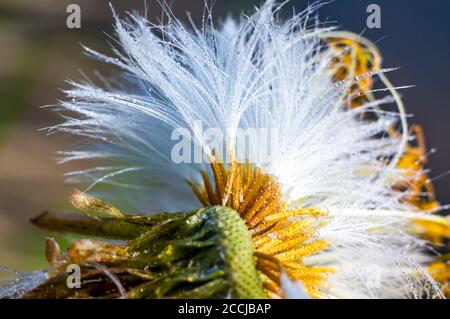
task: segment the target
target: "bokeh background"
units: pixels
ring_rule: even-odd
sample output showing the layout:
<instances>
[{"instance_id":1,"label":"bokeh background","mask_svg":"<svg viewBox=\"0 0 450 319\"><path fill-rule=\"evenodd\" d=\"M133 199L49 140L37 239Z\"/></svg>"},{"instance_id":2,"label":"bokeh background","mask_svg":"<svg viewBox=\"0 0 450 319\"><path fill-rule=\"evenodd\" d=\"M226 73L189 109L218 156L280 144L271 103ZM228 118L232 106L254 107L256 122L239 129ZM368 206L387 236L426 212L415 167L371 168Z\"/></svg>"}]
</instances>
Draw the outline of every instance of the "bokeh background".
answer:
<instances>
[{"instance_id":1,"label":"bokeh background","mask_svg":"<svg viewBox=\"0 0 450 319\"><path fill-rule=\"evenodd\" d=\"M63 173L76 167L68 165L58 167L55 162L55 151L73 143L68 137L48 136L40 129L59 122L58 115L39 106L53 104L64 96L60 89L67 87L65 79L82 79L80 71L91 77L96 70L107 76L114 73L111 68L83 56L79 43L85 44L101 52L109 52L105 34L113 35L112 16L107 0L0 0L0 264L19 270L27 271L46 266L44 255L44 237L48 234L29 225L26 220L48 208L66 209L71 187L64 184ZM415 84L415 88L401 91L408 111L415 116L409 120L424 126L428 149L436 148L437 152L430 156L428 166L435 181L438 199L445 204L450 203L450 177L445 175L450 165L450 0L415 1L407 0L336 0L322 7L319 13L322 20L334 21L340 28L363 34L377 43L384 57L384 67L402 67L388 75L397 86ZM213 11L217 19L238 14L242 9L249 13L261 0L216 0ZM185 11L190 11L195 21L200 22L204 6L204 0L174 0L169 3L177 16L185 17ZM82 19L81 29L67 29L66 24L66 7L71 3L80 4ZM372 3L380 4L382 24L381 29L366 29L367 6ZM117 12L123 15L126 10L144 12L144 0L110 0ZM148 17L153 20L161 16L161 10L156 0L147 0ZM286 8L296 7L296 12L306 7L307 1L298 0L288 3ZM64 245L71 238L57 237L58 241Z\"/></svg>"}]
</instances>

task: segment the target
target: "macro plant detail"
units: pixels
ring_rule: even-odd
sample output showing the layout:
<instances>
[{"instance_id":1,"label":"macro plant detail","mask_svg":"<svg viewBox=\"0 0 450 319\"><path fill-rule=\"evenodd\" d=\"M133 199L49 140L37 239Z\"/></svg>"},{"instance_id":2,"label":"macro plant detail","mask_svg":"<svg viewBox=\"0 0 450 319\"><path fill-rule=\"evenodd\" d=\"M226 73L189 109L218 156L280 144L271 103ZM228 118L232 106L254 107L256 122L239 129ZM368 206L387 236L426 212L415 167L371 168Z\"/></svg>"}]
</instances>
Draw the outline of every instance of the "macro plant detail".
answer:
<instances>
[{"instance_id":1,"label":"macro plant detail","mask_svg":"<svg viewBox=\"0 0 450 319\"><path fill-rule=\"evenodd\" d=\"M396 69L383 67L381 56L374 44L363 37L323 25L313 16L320 5L314 5L285 21L277 16L283 6L269 0L251 16L242 15L238 20L228 19L217 27L209 15L200 28L183 24L164 6L167 23L155 24L133 13L123 20L114 13L117 44L111 57L85 47L86 54L121 69L120 77L107 80L101 78L101 84L70 82L72 88L66 91L68 99L55 107L66 121L48 129L49 133L62 132L78 136L81 147L60 152L60 163L75 161L98 161L99 165L67 174L68 181L86 186L85 191L74 191L70 203L82 213L45 212L31 220L36 226L55 232L74 233L97 238L76 240L64 253L53 239L46 239L46 256L51 268L34 273L20 275L17 282L0 289L0 296L7 298L387 298L446 298L450 273L446 252L450 235L449 219L443 216L426 169L426 150L423 133L419 126L408 127L405 109L398 91L385 75ZM237 153L237 130L246 128L276 128L277 152L263 159L253 152ZM179 127L189 132L196 148L206 155L207 163L174 163L171 158L173 143L171 132ZM202 134L196 123L199 119L205 127L218 129L226 146L226 154ZM66 267L72 264L81 266L81 288L68 289ZM255 131L247 137L253 146L263 140ZM398 110L388 110L387 105L395 105Z\"/></svg>"}]
</instances>

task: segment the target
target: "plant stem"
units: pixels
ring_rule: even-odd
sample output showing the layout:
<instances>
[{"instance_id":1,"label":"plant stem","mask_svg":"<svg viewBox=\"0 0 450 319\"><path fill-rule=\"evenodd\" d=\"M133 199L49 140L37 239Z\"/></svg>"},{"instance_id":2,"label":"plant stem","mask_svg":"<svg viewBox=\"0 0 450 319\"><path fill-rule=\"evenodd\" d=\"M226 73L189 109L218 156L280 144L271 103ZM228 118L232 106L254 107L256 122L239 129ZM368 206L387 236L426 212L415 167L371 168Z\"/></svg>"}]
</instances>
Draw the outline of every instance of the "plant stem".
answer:
<instances>
[{"instance_id":1,"label":"plant stem","mask_svg":"<svg viewBox=\"0 0 450 319\"><path fill-rule=\"evenodd\" d=\"M46 211L36 217L31 219L31 223L41 228L52 231L63 233L73 233L113 239L118 239L127 240L135 238L144 232L148 231L148 227L141 225L129 223L117 218L109 217L99 217L95 216L78 214L49 211Z\"/></svg>"}]
</instances>

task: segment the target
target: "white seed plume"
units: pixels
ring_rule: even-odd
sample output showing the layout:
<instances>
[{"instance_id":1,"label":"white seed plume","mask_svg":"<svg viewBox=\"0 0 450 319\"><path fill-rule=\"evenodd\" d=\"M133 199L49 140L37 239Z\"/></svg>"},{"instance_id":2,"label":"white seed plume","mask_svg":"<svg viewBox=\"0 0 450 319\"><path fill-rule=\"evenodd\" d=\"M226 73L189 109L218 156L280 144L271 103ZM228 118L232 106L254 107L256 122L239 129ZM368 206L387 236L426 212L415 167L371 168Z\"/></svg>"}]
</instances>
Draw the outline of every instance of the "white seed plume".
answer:
<instances>
[{"instance_id":1,"label":"white seed plume","mask_svg":"<svg viewBox=\"0 0 450 319\"><path fill-rule=\"evenodd\" d=\"M75 134L85 139L86 143L78 149L61 152L63 162L78 160L101 160L102 165L67 174L70 181L89 185L87 189L110 201L129 200L139 209L166 210L188 210L199 206L185 179L199 179L198 170L208 165L176 164L171 160L171 150L174 145L171 135L174 128L184 128L191 134L195 147L209 155L213 155L214 147L202 132L209 128L218 129L226 138L229 148L234 149L238 130L256 128L276 129L278 150L269 161L258 153L258 147L245 158L276 177L282 185L285 199L291 207L311 207L326 210L330 214L319 221L324 224L316 237L328 240L332 247L326 251L306 258L305 262L311 266L325 265L335 267L338 271L329 278L330 287L324 292L331 298L391 298L440 296L439 288L423 269L426 244L407 232L413 208L401 203L401 193L392 190L392 186L403 177L403 172L385 164L386 160L396 156L405 141L385 134L400 118L395 112L379 112L376 107L394 101L390 96L351 110L344 106L345 91L361 78L377 75L369 74L335 84L329 66L333 55L322 47L321 36L331 30L308 18L316 8L310 8L286 21L278 21L276 14L280 7L269 1L249 17L243 15L238 21L229 19L217 29L209 17L200 30L193 25L185 26L168 12L168 25L156 25L137 15L130 15L126 21L116 18L116 29L119 48L114 48L115 57L110 57L85 48L87 54L122 69L125 81L110 81L101 88L90 83L71 83L73 87L67 91L69 102L62 102L57 111L71 111L65 122L49 129ZM374 112L379 118L371 122L360 120L360 114ZM258 132L248 137L255 146L260 139Z\"/></svg>"}]
</instances>

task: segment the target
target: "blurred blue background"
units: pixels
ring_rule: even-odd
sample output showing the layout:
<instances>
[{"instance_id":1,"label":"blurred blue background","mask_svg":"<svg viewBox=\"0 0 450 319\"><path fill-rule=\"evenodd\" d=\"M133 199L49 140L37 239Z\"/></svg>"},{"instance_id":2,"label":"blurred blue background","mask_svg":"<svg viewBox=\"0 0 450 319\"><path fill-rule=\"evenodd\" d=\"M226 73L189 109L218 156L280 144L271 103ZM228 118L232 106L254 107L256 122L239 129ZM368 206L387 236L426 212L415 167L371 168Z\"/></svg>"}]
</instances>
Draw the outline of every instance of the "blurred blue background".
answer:
<instances>
[{"instance_id":1,"label":"blurred blue background","mask_svg":"<svg viewBox=\"0 0 450 319\"><path fill-rule=\"evenodd\" d=\"M95 69L106 75L113 74L111 68L86 58L81 51L80 42L103 52L109 52L105 34L113 34L111 11L106 0L1 0L0 8L0 264L22 270L32 270L46 265L43 255L45 232L35 229L27 223L27 219L48 208L65 208L70 190L63 182L62 173L75 167L58 167L53 159L55 151L75 142L67 137L48 137L38 129L57 123L59 119L57 114L38 108L43 105L54 104L57 99L63 98L60 88L67 87L64 80L81 78L80 69L90 76ZM322 8L319 12L321 20L334 21L340 28L360 33L377 43L384 58L384 67L402 67L388 75L397 86L415 84L415 88L402 91L407 110L414 115L409 121L422 125L425 130L428 149L437 148L437 153L429 157L430 176L439 176L450 169L450 0L413 1L409 0L335 0ZM262 2L250 0L216 0L213 11L214 16L218 19L244 11L250 13L253 7ZM200 22L203 11L203 0L175 0L170 2L176 16L185 18L185 12L190 11L195 21ZM68 29L65 24L67 15L66 8L71 3L80 4L82 16L81 29ZM374 3L381 7L381 29L366 29L367 6ZM444 204L450 203L450 177L444 176L434 181L439 201ZM122 15L128 10L144 11L144 0L111 1L118 13ZM161 16L160 6L153 0L147 0L148 18L155 19ZM298 0L287 3L285 14L289 14L293 5L299 11L307 5L307 1ZM63 244L66 239L58 238Z\"/></svg>"}]
</instances>

